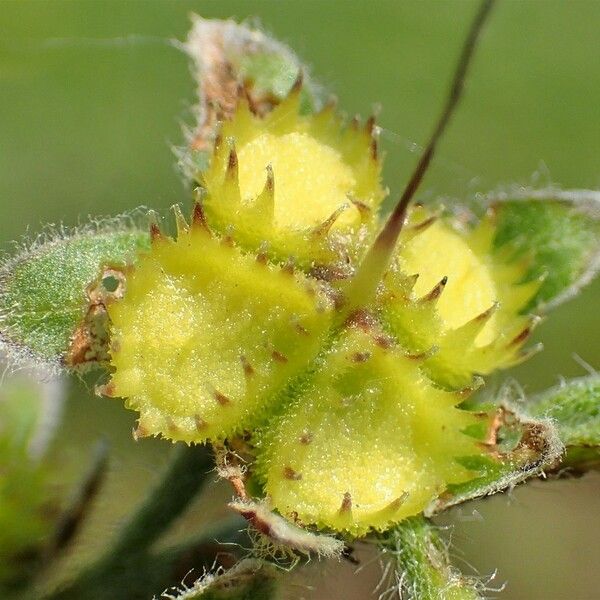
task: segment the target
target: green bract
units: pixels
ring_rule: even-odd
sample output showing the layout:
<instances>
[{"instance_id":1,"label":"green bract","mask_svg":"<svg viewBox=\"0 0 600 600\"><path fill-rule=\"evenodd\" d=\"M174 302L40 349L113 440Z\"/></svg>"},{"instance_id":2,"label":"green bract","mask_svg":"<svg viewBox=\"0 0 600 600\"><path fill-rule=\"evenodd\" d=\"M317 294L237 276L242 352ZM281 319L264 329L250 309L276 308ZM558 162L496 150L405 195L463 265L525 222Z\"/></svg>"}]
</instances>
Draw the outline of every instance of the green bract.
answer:
<instances>
[{"instance_id":1,"label":"green bract","mask_svg":"<svg viewBox=\"0 0 600 600\"><path fill-rule=\"evenodd\" d=\"M76 331L82 323L90 304L89 287L101 277L103 267L110 265L122 267L135 260L136 253L148 246L149 237L146 230L142 231L131 224L129 219L112 219L106 222L55 236L48 234L47 241L41 240L4 264L0 271L0 339L11 354L52 365L73 364L68 354Z\"/></svg>"}]
</instances>

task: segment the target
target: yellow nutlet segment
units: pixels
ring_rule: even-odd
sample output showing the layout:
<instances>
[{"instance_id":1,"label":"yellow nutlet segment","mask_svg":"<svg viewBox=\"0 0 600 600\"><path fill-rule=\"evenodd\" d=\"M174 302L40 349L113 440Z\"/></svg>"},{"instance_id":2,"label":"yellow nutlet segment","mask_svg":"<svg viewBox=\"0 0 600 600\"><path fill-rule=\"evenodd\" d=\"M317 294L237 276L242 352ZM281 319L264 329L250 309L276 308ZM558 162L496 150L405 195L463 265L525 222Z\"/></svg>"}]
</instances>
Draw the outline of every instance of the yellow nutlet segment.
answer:
<instances>
[{"instance_id":1,"label":"yellow nutlet segment","mask_svg":"<svg viewBox=\"0 0 600 600\"><path fill-rule=\"evenodd\" d=\"M288 97L264 117L253 114L246 99L241 98L232 120L223 122L215 145L210 167L199 176L199 182L206 192L204 204L209 225L219 232L231 230L234 238L243 248L256 252L266 240L268 243L267 253L272 259L281 263L293 255L301 268L308 270L315 265L327 265L345 260L358 252L357 247L376 226L376 212L385 194L380 184L381 162L377 154L374 122L370 119L363 128L355 124L344 127L331 105L317 115L299 115L301 85L296 85Z\"/></svg>"},{"instance_id":2,"label":"yellow nutlet segment","mask_svg":"<svg viewBox=\"0 0 600 600\"><path fill-rule=\"evenodd\" d=\"M481 453L474 440L461 432L475 421L477 417L454 407L463 400L459 394L439 390L421 373L419 361L405 356L397 348L387 346L379 336L352 326L344 333L323 359L318 371L282 415L274 419L259 437L258 471L265 481L265 492L276 509L284 515L296 515L301 522L362 535L370 528L383 529L404 518L418 513L449 484L470 479L474 475L456 462L456 457Z\"/></svg>"},{"instance_id":3,"label":"yellow nutlet segment","mask_svg":"<svg viewBox=\"0 0 600 600\"><path fill-rule=\"evenodd\" d=\"M330 301L316 286L304 277L242 253L225 239L213 238L199 218L189 230L179 215L179 234L176 242L155 232L151 253L141 257L132 274L128 276L126 293L122 300L110 306L113 377L107 389L111 395L127 398L127 406L140 412L137 436L160 434L170 439L199 442L224 438L260 422L272 395L292 376L304 368L319 351L330 320Z\"/></svg>"},{"instance_id":4,"label":"yellow nutlet segment","mask_svg":"<svg viewBox=\"0 0 600 600\"><path fill-rule=\"evenodd\" d=\"M523 360L527 355L521 349L539 319L519 314L540 287L540 280L522 283L528 268L527 261L512 261L510 256L500 256L493 251L494 229L489 219L485 217L474 230L462 233L443 220L439 220L400 246L393 263L384 280L384 288L379 298L383 319L388 329L408 351L414 354L430 353L423 368L436 383L449 388L458 389L470 385L475 375L486 375L499 368L506 368Z\"/></svg>"}]
</instances>

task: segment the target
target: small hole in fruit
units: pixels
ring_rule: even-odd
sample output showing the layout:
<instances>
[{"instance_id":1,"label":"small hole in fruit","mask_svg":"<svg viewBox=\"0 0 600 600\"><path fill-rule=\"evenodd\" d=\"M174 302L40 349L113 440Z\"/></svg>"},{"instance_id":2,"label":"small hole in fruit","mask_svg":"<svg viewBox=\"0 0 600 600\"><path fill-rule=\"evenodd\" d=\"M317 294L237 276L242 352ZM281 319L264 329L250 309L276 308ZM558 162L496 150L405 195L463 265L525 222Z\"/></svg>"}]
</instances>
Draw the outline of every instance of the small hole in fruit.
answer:
<instances>
[{"instance_id":1,"label":"small hole in fruit","mask_svg":"<svg viewBox=\"0 0 600 600\"><path fill-rule=\"evenodd\" d=\"M120 280L114 275L110 274L103 277L101 282L102 286L106 292L112 293L116 292L120 285Z\"/></svg>"}]
</instances>

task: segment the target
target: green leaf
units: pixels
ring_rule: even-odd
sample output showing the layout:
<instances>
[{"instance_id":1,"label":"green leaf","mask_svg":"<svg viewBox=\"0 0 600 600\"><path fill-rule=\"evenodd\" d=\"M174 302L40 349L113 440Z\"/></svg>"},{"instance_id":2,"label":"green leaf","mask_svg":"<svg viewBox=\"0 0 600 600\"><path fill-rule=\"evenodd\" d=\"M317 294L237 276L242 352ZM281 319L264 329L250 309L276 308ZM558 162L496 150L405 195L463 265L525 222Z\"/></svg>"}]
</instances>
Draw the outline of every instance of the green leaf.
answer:
<instances>
[{"instance_id":1,"label":"green leaf","mask_svg":"<svg viewBox=\"0 0 600 600\"><path fill-rule=\"evenodd\" d=\"M447 544L440 538L437 528L429 521L420 516L407 519L381 536L379 543L384 552L384 557L388 556L394 572L395 584L398 589L398 597L409 600L475 600L483 597L480 593L481 583L473 579L464 576L450 564Z\"/></svg>"},{"instance_id":2,"label":"green leaf","mask_svg":"<svg viewBox=\"0 0 600 600\"><path fill-rule=\"evenodd\" d=\"M531 280L544 277L542 285L525 310L539 308L551 308L576 295L581 288L592 280L600 266L600 192L580 190L563 191L552 189L525 191L493 197L491 201L497 224L495 244L498 251L514 253L515 257L522 257L531 261L526 279Z\"/></svg>"},{"instance_id":3,"label":"green leaf","mask_svg":"<svg viewBox=\"0 0 600 600\"><path fill-rule=\"evenodd\" d=\"M64 365L73 334L85 315L89 304L88 287L100 277L102 267L106 265L124 267L134 260L138 252L150 246L148 233L122 218L117 218L70 232L59 234L37 242L14 257L7 260L0 270L0 342L11 358L44 363L50 366Z\"/></svg>"},{"instance_id":4,"label":"green leaf","mask_svg":"<svg viewBox=\"0 0 600 600\"><path fill-rule=\"evenodd\" d=\"M600 467L600 376L595 374L586 377L568 381L533 398L528 406L529 411L533 414L550 418L555 422L560 437L566 448L566 455L560 465L561 469L566 468L580 472Z\"/></svg>"}]
</instances>

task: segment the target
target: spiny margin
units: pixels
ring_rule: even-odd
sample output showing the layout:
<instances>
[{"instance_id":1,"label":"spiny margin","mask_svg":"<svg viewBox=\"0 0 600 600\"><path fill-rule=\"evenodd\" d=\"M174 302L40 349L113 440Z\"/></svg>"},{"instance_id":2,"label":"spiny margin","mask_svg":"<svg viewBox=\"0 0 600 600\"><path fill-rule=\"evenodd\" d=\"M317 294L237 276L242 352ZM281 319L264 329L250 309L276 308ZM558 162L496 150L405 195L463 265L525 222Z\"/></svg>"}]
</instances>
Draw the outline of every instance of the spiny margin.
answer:
<instances>
[{"instance_id":1,"label":"spiny margin","mask_svg":"<svg viewBox=\"0 0 600 600\"><path fill-rule=\"evenodd\" d=\"M383 334L374 333L366 316L356 320L318 361L319 365L292 393L283 410L252 437L257 449L256 475L263 483L265 493L274 507L283 515L304 524L362 535L372 528L380 530L411 515L417 514L449 484L473 479L478 474L456 462L458 457L476 454L482 451L476 440L462 432L479 421L479 417L455 407L465 398L462 394L437 390L420 370L420 360L406 356Z\"/></svg>"},{"instance_id":2,"label":"spiny margin","mask_svg":"<svg viewBox=\"0 0 600 600\"><path fill-rule=\"evenodd\" d=\"M511 260L506 256L492 256L495 228L489 220L483 220L472 230L460 231L452 220L437 217L432 211L419 207L409 213L409 225L418 219L419 223L403 230L398 250L390 268L385 275L376 300L382 321L386 328L408 352L414 355L426 355L423 367L429 377L439 385L449 389L460 389L472 385L478 376L486 375L499 368L508 368L526 359L539 348L524 348L524 344L539 321L538 316L521 314L541 285L540 278L522 284L530 264L523 258ZM415 231L403 242L403 233Z\"/></svg>"},{"instance_id":3,"label":"spiny margin","mask_svg":"<svg viewBox=\"0 0 600 600\"><path fill-rule=\"evenodd\" d=\"M380 183L382 161L377 150L377 128L373 117L363 124L356 118L345 126L331 103L315 115L300 115L300 104L303 85L300 78L286 98L264 117L254 114L247 99L241 98L231 119L222 123L214 143L209 167L195 174L198 184L205 193L203 200L209 225L221 234L229 230L236 243L255 253L264 245L264 253L280 264L293 256L301 268L319 273L319 269L330 266L329 273L348 271L348 263L355 262L366 240L377 228L377 210L386 193Z\"/></svg>"},{"instance_id":4,"label":"spiny margin","mask_svg":"<svg viewBox=\"0 0 600 600\"><path fill-rule=\"evenodd\" d=\"M168 439L192 442L215 441L240 433L264 419L273 395L310 362L319 351L331 321L332 303L324 287L298 273L268 264L256 256L241 252L228 237L215 237L207 228L201 206L197 203L190 227L179 216L177 241L163 235L157 226L153 227L151 251L141 257L136 267L127 277L127 290L122 300L110 305L112 379L101 391L106 395L126 398L126 405L140 413L136 437L160 434Z\"/></svg>"},{"instance_id":5,"label":"spiny margin","mask_svg":"<svg viewBox=\"0 0 600 600\"><path fill-rule=\"evenodd\" d=\"M7 355L10 365L33 364L54 373L70 366L68 354L74 336L89 308L88 286L97 280L104 265L111 264L123 267L134 262L139 252L149 248L149 239L142 209L134 212L107 219L99 219L72 229L64 227L49 227L31 242L25 240L14 255L5 259L0 269L0 349Z\"/></svg>"}]
</instances>

